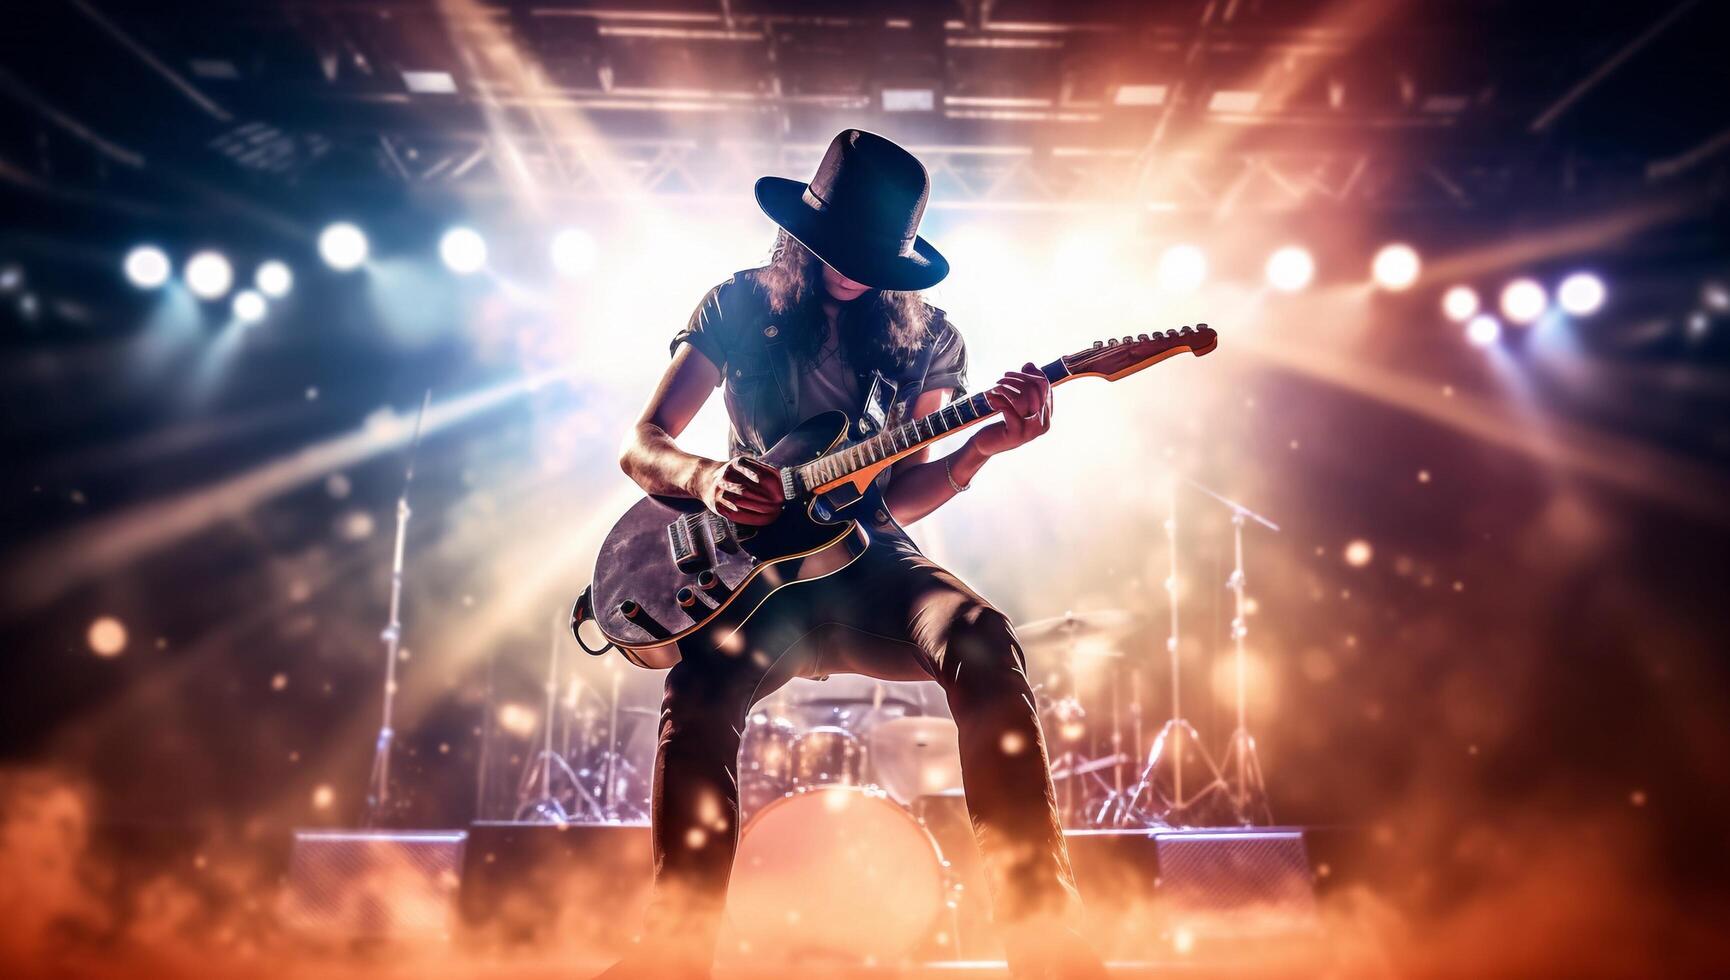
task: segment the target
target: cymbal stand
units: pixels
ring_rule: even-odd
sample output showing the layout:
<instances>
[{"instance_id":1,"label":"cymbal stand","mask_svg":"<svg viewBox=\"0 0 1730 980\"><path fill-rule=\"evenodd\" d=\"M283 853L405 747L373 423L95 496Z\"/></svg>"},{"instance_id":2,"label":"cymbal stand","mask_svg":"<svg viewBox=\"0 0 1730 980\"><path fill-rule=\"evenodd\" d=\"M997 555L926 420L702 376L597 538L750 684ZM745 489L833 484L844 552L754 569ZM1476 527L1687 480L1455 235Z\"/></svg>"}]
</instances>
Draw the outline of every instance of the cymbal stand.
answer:
<instances>
[{"instance_id":1,"label":"cymbal stand","mask_svg":"<svg viewBox=\"0 0 1730 980\"><path fill-rule=\"evenodd\" d=\"M1181 703L1180 625L1178 542L1178 516L1176 486L1174 481L1167 486L1168 515L1164 525L1168 543L1168 577L1164 585L1168 594L1170 630L1166 641L1171 687L1171 716L1155 734L1144 769L1125 806L1119 822L1128 824L1137 819L1144 824L1185 825L1187 811L1205 798L1228 788L1194 726L1183 717ZM1189 796L1185 794L1185 753L1201 763L1202 771L1193 774L1192 785L1200 784ZM1169 791L1161 773L1169 771ZM1149 808L1140 806L1144 796L1148 798Z\"/></svg>"},{"instance_id":2,"label":"cymbal stand","mask_svg":"<svg viewBox=\"0 0 1730 980\"><path fill-rule=\"evenodd\" d=\"M559 668L561 639L566 635L561 623L555 622L549 652L548 673L545 685L545 711L542 721L542 749L529 761L518 789L518 804L513 819L523 821L565 824L576 818L599 815L599 806L568 763L565 754L554 750L553 744L558 713ZM562 777L570 792L562 793L556 788L555 779ZM567 795L576 813L569 812L562 801Z\"/></svg>"},{"instance_id":3,"label":"cymbal stand","mask_svg":"<svg viewBox=\"0 0 1730 980\"><path fill-rule=\"evenodd\" d=\"M599 789L600 820L611 823L626 823L648 819L647 793L637 796L634 789L629 795L621 791L628 787L641 787L643 783L640 772L624 753L620 728L622 675L617 666L618 658L611 658L606 665L610 675L610 698L608 709L607 749L586 771L592 771L603 781Z\"/></svg>"},{"instance_id":4,"label":"cymbal stand","mask_svg":"<svg viewBox=\"0 0 1730 980\"><path fill-rule=\"evenodd\" d=\"M375 827L387 818L390 805L390 765L394 739L394 702L397 691L396 673L403 627L400 618L406 532L411 510L408 503L408 492L413 479L416 458L431 394L429 388L423 396L409 450L402 489L397 500L395 537L387 624L381 635L386 655L381 726L376 740L363 821L366 827Z\"/></svg>"},{"instance_id":5,"label":"cymbal stand","mask_svg":"<svg viewBox=\"0 0 1730 980\"><path fill-rule=\"evenodd\" d=\"M1232 800L1240 823L1246 826L1273 823L1256 745L1247 725L1247 662L1245 644L1247 633L1247 609L1244 555L1244 531L1246 520L1252 520L1277 533L1278 525L1240 504L1191 481L1196 488L1229 508L1232 513L1234 553L1234 566L1226 585L1234 594L1234 617L1231 624L1235 662L1236 727L1229 739L1223 770L1232 774Z\"/></svg>"},{"instance_id":6,"label":"cymbal stand","mask_svg":"<svg viewBox=\"0 0 1730 980\"><path fill-rule=\"evenodd\" d=\"M1071 614L1066 613L1067 665L1070 682L1069 696L1053 701L1050 709L1057 722L1057 738L1067 747L1050 758L1050 772L1054 784L1062 783L1060 813L1077 829L1105 826L1107 814L1120 807L1121 789L1116 790L1101 775L1102 769L1121 766L1121 759L1114 756L1089 759L1078 738L1069 735L1065 730L1075 725L1085 731L1085 711L1082 706L1075 631L1076 624ZM1094 812L1088 802L1089 792L1103 795L1098 810ZM1080 784L1085 777L1087 785Z\"/></svg>"}]
</instances>

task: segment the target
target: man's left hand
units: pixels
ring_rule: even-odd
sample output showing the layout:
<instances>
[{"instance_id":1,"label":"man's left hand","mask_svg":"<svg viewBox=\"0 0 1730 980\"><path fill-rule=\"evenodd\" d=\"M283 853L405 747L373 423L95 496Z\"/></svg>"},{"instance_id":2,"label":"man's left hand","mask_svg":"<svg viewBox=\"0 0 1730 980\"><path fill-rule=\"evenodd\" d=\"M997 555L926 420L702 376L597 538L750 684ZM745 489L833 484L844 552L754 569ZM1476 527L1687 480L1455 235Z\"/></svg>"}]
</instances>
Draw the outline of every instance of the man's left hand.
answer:
<instances>
[{"instance_id":1,"label":"man's left hand","mask_svg":"<svg viewBox=\"0 0 1730 980\"><path fill-rule=\"evenodd\" d=\"M1046 433L1051 425L1053 400L1050 383L1033 363L1029 362L1021 370L1007 372L996 386L986 392L986 400L991 407L1002 414L1002 420L985 428L974 441L975 446L988 457L1022 445Z\"/></svg>"}]
</instances>

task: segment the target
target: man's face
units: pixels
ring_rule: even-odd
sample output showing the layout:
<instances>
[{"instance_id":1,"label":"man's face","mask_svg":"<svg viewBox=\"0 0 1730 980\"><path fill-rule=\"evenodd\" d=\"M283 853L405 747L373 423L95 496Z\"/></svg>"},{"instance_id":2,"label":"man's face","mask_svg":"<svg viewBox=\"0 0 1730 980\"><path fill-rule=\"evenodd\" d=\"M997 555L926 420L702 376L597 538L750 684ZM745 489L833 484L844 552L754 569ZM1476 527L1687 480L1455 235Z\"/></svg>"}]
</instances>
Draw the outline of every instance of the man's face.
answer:
<instances>
[{"instance_id":1,"label":"man's face","mask_svg":"<svg viewBox=\"0 0 1730 980\"><path fill-rule=\"evenodd\" d=\"M841 302L846 302L857 298L871 288L846 277L824 262L823 267L823 278L825 288L830 297Z\"/></svg>"}]
</instances>

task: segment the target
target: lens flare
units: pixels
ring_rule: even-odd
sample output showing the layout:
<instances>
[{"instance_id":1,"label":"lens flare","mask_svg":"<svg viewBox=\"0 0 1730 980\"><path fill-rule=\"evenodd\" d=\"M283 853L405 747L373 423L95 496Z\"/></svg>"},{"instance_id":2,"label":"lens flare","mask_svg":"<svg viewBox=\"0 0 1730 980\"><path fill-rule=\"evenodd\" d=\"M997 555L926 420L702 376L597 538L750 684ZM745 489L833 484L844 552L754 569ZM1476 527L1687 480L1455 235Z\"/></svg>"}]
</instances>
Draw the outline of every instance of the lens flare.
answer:
<instances>
[{"instance_id":1,"label":"lens flare","mask_svg":"<svg viewBox=\"0 0 1730 980\"><path fill-rule=\"evenodd\" d=\"M1558 305L1568 314L1578 317L1590 316L1602 308L1607 296L1607 289L1601 278L1589 272L1578 272L1565 277L1557 291Z\"/></svg>"},{"instance_id":2,"label":"lens flare","mask_svg":"<svg viewBox=\"0 0 1730 980\"><path fill-rule=\"evenodd\" d=\"M350 271L359 267L366 261L369 253L369 242L359 227L349 222L337 222L328 226L321 232L318 242L318 248L321 258L333 269L340 272Z\"/></svg>"},{"instance_id":3,"label":"lens flare","mask_svg":"<svg viewBox=\"0 0 1730 980\"><path fill-rule=\"evenodd\" d=\"M1313 279L1315 272L1315 261L1308 250L1299 246L1285 246L1272 253L1267 262L1265 271L1268 284L1281 292L1297 292L1308 286Z\"/></svg>"},{"instance_id":4,"label":"lens flare","mask_svg":"<svg viewBox=\"0 0 1730 980\"><path fill-rule=\"evenodd\" d=\"M1396 292L1406 290L1416 283L1421 271L1421 261L1415 249L1405 243L1393 243L1384 246L1376 254L1372 263L1372 275L1377 285L1386 290Z\"/></svg>"},{"instance_id":5,"label":"lens flare","mask_svg":"<svg viewBox=\"0 0 1730 980\"><path fill-rule=\"evenodd\" d=\"M1188 244L1178 244L1167 248L1160 257L1157 270L1157 281L1159 288L1169 293L1180 294L1192 292L1202 285L1207 276L1207 260L1205 254L1199 247Z\"/></svg>"},{"instance_id":6,"label":"lens flare","mask_svg":"<svg viewBox=\"0 0 1730 980\"><path fill-rule=\"evenodd\" d=\"M1495 343L1501 335L1501 327L1499 321L1494 317L1487 314L1481 314L1472 318L1466 325L1466 337L1475 346L1486 348Z\"/></svg>"},{"instance_id":7,"label":"lens flare","mask_svg":"<svg viewBox=\"0 0 1730 980\"><path fill-rule=\"evenodd\" d=\"M149 245L135 247L126 255L123 265L125 276L131 284L140 289L154 289L166 284L172 272L169 257L159 248Z\"/></svg>"},{"instance_id":8,"label":"lens flare","mask_svg":"<svg viewBox=\"0 0 1730 980\"><path fill-rule=\"evenodd\" d=\"M204 300L216 300L227 294L233 283L233 269L227 258L218 252L206 250L196 254L188 261L184 274L187 286L194 296Z\"/></svg>"},{"instance_id":9,"label":"lens flare","mask_svg":"<svg viewBox=\"0 0 1730 980\"><path fill-rule=\"evenodd\" d=\"M287 264L278 260L268 260L260 265L255 274L254 283L260 293L269 298L278 299L286 296L293 287L293 274Z\"/></svg>"},{"instance_id":10,"label":"lens flare","mask_svg":"<svg viewBox=\"0 0 1730 980\"><path fill-rule=\"evenodd\" d=\"M447 268L459 275L467 275L477 272L485 266L487 259L487 246L482 236L472 228L458 226L449 230L442 236L439 246L440 255Z\"/></svg>"},{"instance_id":11,"label":"lens flare","mask_svg":"<svg viewBox=\"0 0 1730 980\"><path fill-rule=\"evenodd\" d=\"M1462 285L1457 285L1448 289L1444 294L1442 300L1442 308L1445 316L1453 322L1465 323L1479 312L1481 304L1477 292L1470 287Z\"/></svg>"},{"instance_id":12,"label":"lens flare","mask_svg":"<svg viewBox=\"0 0 1730 980\"><path fill-rule=\"evenodd\" d=\"M578 278L593 272L598 258L598 244L590 234L578 228L568 228L558 232L551 242L551 257L554 268L559 276L569 279Z\"/></svg>"},{"instance_id":13,"label":"lens flare","mask_svg":"<svg viewBox=\"0 0 1730 980\"><path fill-rule=\"evenodd\" d=\"M236 294L232 303L231 310L235 318L242 323L255 323L263 319L267 312L267 304L261 293L251 290L243 290Z\"/></svg>"},{"instance_id":14,"label":"lens flare","mask_svg":"<svg viewBox=\"0 0 1730 980\"><path fill-rule=\"evenodd\" d=\"M123 624L116 618L109 616L103 616L93 621L87 630L87 641L92 651L99 657L108 658L116 657L124 651L128 640L127 632Z\"/></svg>"},{"instance_id":15,"label":"lens flare","mask_svg":"<svg viewBox=\"0 0 1730 980\"><path fill-rule=\"evenodd\" d=\"M1531 278L1520 278L1507 283L1500 296L1501 312L1508 321L1518 325L1529 325L1541 317L1548 305L1548 296L1541 284Z\"/></svg>"}]
</instances>

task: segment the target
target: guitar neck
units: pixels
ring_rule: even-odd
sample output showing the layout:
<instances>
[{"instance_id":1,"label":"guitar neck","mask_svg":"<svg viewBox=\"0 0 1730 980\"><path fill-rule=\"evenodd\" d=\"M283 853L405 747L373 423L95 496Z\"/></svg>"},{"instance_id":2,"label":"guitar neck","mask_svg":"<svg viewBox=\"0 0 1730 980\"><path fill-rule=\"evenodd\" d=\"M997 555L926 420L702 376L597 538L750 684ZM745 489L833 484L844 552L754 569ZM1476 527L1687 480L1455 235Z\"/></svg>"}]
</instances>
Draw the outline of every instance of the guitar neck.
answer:
<instances>
[{"instance_id":1,"label":"guitar neck","mask_svg":"<svg viewBox=\"0 0 1730 980\"><path fill-rule=\"evenodd\" d=\"M867 474L874 477L883 467L952 433L990 419L1000 413L989 406L984 391L959 401L952 402L937 411L883 431L872 437L793 469L799 487L813 494L827 492L844 484L868 482ZM1047 381L1055 385L1074 376L1063 357L1040 368Z\"/></svg>"}]
</instances>

